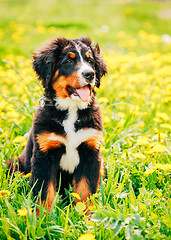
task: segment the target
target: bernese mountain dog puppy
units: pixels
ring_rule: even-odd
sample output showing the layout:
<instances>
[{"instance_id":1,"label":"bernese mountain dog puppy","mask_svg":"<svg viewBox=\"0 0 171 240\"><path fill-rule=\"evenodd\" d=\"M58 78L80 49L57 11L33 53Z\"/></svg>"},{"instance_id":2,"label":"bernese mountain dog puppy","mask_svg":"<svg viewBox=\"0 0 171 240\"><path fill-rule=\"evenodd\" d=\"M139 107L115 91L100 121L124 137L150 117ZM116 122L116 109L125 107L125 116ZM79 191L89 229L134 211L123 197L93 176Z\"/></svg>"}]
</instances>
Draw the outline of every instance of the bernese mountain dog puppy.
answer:
<instances>
[{"instance_id":1,"label":"bernese mountain dog puppy","mask_svg":"<svg viewBox=\"0 0 171 240\"><path fill-rule=\"evenodd\" d=\"M93 44L89 38L72 39L58 38L51 41L33 54L33 68L42 84L44 89L44 96L40 101L36 111L33 123L26 146L21 154L18 158L20 171L26 174L31 172L30 185L33 186L33 193L36 197L41 189L41 201L46 203L46 208L50 211L52 203L55 197L56 189L60 187L59 193L63 195L70 184L73 184L74 192L79 194L81 201L86 201L90 194L94 194L99 186L101 171L103 168L103 161L100 152L100 148L103 130L101 113L96 100L94 87L100 87L100 78L107 73L106 65L100 53L99 44ZM12 167L12 163L8 163L8 168Z\"/></svg>"}]
</instances>

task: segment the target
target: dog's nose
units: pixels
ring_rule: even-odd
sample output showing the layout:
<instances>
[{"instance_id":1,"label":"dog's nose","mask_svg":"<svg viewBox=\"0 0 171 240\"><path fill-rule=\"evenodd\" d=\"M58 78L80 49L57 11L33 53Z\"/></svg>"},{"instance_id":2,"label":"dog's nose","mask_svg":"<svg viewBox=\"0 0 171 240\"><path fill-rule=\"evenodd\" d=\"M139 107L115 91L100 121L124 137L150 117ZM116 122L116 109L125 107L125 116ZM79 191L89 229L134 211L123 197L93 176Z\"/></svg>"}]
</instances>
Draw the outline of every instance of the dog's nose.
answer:
<instances>
[{"instance_id":1,"label":"dog's nose","mask_svg":"<svg viewBox=\"0 0 171 240\"><path fill-rule=\"evenodd\" d=\"M95 76L94 71L85 71L82 73L84 77L87 81L88 82L90 83L94 78L94 74Z\"/></svg>"}]
</instances>

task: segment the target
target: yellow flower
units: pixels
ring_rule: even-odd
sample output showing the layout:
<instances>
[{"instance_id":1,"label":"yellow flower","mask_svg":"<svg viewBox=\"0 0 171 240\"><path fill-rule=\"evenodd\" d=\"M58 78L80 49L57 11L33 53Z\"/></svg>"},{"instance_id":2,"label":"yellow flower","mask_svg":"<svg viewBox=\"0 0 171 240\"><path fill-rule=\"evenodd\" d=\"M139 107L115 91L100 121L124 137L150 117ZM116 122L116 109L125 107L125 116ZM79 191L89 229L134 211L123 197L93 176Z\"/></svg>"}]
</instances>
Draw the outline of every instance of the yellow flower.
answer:
<instances>
[{"instance_id":1,"label":"yellow flower","mask_svg":"<svg viewBox=\"0 0 171 240\"><path fill-rule=\"evenodd\" d=\"M92 206L88 206L88 208L91 212L92 211L96 210L96 206L94 205Z\"/></svg>"},{"instance_id":2,"label":"yellow flower","mask_svg":"<svg viewBox=\"0 0 171 240\"><path fill-rule=\"evenodd\" d=\"M102 97L98 98L98 100L99 104L106 103L109 101L108 98L104 97Z\"/></svg>"},{"instance_id":3,"label":"yellow flower","mask_svg":"<svg viewBox=\"0 0 171 240\"><path fill-rule=\"evenodd\" d=\"M146 175L147 175L151 174L156 170L152 169L149 169L143 173Z\"/></svg>"},{"instance_id":4,"label":"yellow flower","mask_svg":"<svg viewBox=\"0 0 171 240\"><path fill-rule=\"evenodd\" d=\"M167 171L171 171L171 164L156 164L154 168L155 170L158 169L164 170Z\"/></svg>"},{"instance_id":5,"label":"yellow flower","mask_svg":"<svg viewBox=\"0 0 171 240\"><path fill-rule=\"evenodd\" d=\"M116 127L118 129L122 128L125 122L124 118L123 120L122 118L118 123Z\"/></svg>"},{"instance_id":6,"label":"yellow flower","mask_svg":"<svg viewBox=\"0 0 171 240\"><path fill-rule=\"evenodd\" d=\"M171 96L168 96L162 99L162 103L166 103L171 102Z\"/></svg>"},{"instance_id":7,"label":"yellow flower","mask_svg":"<svg viewBox=\"0 0 171 240\"><path fill-rule=\"evenodd\" d=\"M159 123L163 122L162 121L162 119L160 118L155 117L157 118L153 118L153 121Z\"/></svg>"},{"instance_id":8,"label":"yellow flower","mask_svg":"<svg viewBox=\"0 0 171 240\"><path fill-rule=\"evenodd\" d=\"M80 202L78 202L75 207L76 211L79 213L84 213L82 212L86 209L86 205L84 203Z\"/></svg>"},{"instance_id":9,"label":"yellow flower","mask_svg":"<svg viewBox=\"0 0 171 240\"><path fill-rule=\"evenodd\" d=\"M13 143L19 143L23 141L23 136L18 136L14 138Z\"/></svg>"},{"instance_id":10,"label":"yellow flower","mask_svg":"<svg viewBox=\"0 0 171 240\"><path fill-rule=\"evenodd\" d=\"M107 149L103 146L101 146L100 149L103 153L108 153L109 151L109 149Z\"/></svg>"},{"instance_id":11,"label":"yellow flower","mask_svg":"<svg viewBox=\"0 0 171 240\"><path fill-rule=\"evenodd\" d=\"M154 152L162 153L166 151L166 147L164 145L157 143L155 143L154 147L152 149L153 153Z\"/></svg>"},{"instance_id":12,"label":"yellow flower","mask_svg":"<svg viewBox=\"0 0 171 240\"><path fill-rule=\"evenodd\" d=\"M6 190L1 190L0 193L0 197L7 196L11 195L10 194L10 191Z\"/></svg>"},{"instance_id":13,"label":"yellow flower","mask_svg":"<svg viewBox=\"0 0 171 240\"><path fill-rule=\"evenodd\" d=\"M158 169L160 169L166 171L171 171L171 164L156 164L153 168L148 170L143 173L146 175L147 175L151 174Z\"/></svg>"},{"instance_id":14,"label":"yellow flower","mask_svg":"<svg viewBox=\"0 0 171 240\"><path fill-rule=\"evenodd\" d=\"M144 154L140 153L135 153L132 155L136 158L141 159L145 159L146 157Z\"/></svg>"},{"instance_id":15,"label":"yellow flower","mask_svg":"<svg viewBox=\"0 0 171 240\"><path fill-rule=\"evenodd\" d=\"M29 173L25 175L25 178L28 178L33 174Z\"/></svg>"},{"instance_id":16,"label":"yellow flower","mask_svg":"<svg viewBox=\"0 0 171 240\"><path fill-rule=\"evenodd\" d=\"M119 98L124 98L128 96L128 91L121 91L118 95Z\"/></svg>"},{"instance_id":17,"label":"yellow flower","mask_svg":"<svg viewBox=\"0 0 171 240\"><path fill-rule=\"evenodd\" d=\"M76 199L81 200L80 195L77 193L72 193L70 194L76 198Z\"/></svg>"},{"instance_id":18,"label":"yellow flower","mask_svg":"<svg viewBox=\"0 0 171 240\"><path fill-rule=\"evenodd\" d=\"M146 137L141 137L139 140L138 138L137 145L142 146L144 146L148 145L149 141L148 143L148 138Z\"/></svg>"},{"instance_id":19,"label":"yellow flower","mask_svg":"<svg viewBox=\"0 0 171 240\"><path fill-rule=\"evenodd\" d=\"M161 118L162 120L167 121L170 119L169 117L166 113L162 112L158 112L156 115L157 118Z\"/></svg>"},{"instance_id":20,"label":"yellow flower","mask_svg":"<svg viewBox=\"0 0 171 240\"><path fill-rule=\"evenodd\" d=\"M26 217L27 215L28 210L26 208L24 209L20 209L17 211L19 216L23 216Z\"/></svg>"},{"instance_id":21,"label":"yellow flower","mask_svg":"<svg viewBox=\"0 0 171 240\"><path fill-rule=\"evenodd\" d=\"M169 124L161 124L160 126L163 128L170 130L171 130L171 125Z\"/></svg>"},{"instance_id":22,"label":"yellow flower","mask_svg":"<svg viewBox=\"0 0 171 240\"><path fill-rule=\"evenodd\" d=\"M95 240L95 236L93 234L89 233L85 234L84 234L79 237L78 240Z\"/></svg>"},{"instance_id":23,"label":"yellow flower","mask_svg":"<svg viewBox=\"0 0 171 240\"><path fill-rule=\"evenodd\" d=\"M146 209L146 205L142 203L140 203L139 206L140 209L142 210Z\"/></svg>"},{"instance_id":24,"label":"yellow flower","mask_svg":"<svg viewBox=\"0 0 171 240\"><path fill-rule=\"evenodd\" d=\"M143 121L140 121L138 125L139 128L144 128L145 124Z\"/></svg>"},{"instance_id":25,"label":"yellow flower","mask_svg":"<svg viewBox=\"0 0 171 240\"><path fill-rule=\"evenodd\" d=\"M154 140L163 140L167 138L168 137L167 134L163 133L160 133L156 134L154 138L156 139Z\"/></svg>"},{"instance_id":26,"label":"yellow flower","mask_svg":"<svg viewBox=\"0 0 171 240\"><path fill-rule=\"evenodd\" d=\"M121 158L126 158L130 156L131 154L131 152L129 152L126 150L122 153Z\"/></svg>"},{"instance_id":27,"label":"yellow flower","mask_svg":"<svg viewBox=\"0 0 171 240\"><path fill-rule=\"evenodd\" d=\"M125 116L125 113L121 112L117 112L119 113L117 114L120 119L125 118L126 114Z\"/></svg>"},{"instance_id":28,"label":"yellow flower","mask_svg":"<svg viewBox=\"0 0 171 240\"><path fill-rule=\"evenodd\" d=\"M156 213L151 212L151 216L155 219L158 219L158 215L154 214Z\"/></svg>"},{"instance_id":29,"label":"yellow flower","mask_svg":"<svg viewBox=\"0 0 171 240\"><path fill-rule=\"evenodd\" d=\"M162 193L157 189L156 188L155 193L158 197L161 197L162 195Z\"/></svg>"},{"instance_id":30,"label":"yellow flower","mask_svg":"<svg viewBox=\"0 0 171 240\"><path fill-rule=\"evenodd\" d=\"M126 7L125 10L124 10L126 15L131 15L133 13L134 9L131 7Z\"/></svg>"},{"instance_id":31,"label":"yellow flower","mask_svg":"<svg viewBox=\"0 0 171 240\"><path fill-rule=\"evenodd\" d=\"M110 123L111 119L110 120L109 116L104 116L103 119L104 123L106 124Z\"/></svg>"}]
</instances>

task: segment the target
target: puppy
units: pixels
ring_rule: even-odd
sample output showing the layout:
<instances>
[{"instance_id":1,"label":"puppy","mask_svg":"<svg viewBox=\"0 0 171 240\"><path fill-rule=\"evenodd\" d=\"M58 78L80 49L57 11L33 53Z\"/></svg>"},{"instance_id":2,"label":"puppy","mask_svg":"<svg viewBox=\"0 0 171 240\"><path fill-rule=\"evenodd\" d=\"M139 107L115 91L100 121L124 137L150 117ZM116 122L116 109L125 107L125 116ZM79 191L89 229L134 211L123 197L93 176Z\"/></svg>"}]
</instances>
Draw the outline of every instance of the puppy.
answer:
<instances>
[{"instance_id":1,"label":"puppy","mask_svg":"<svg viewBox=\"0 0 171 240\"><path fill-rule=\"evenodd\" d=\"M74 192L79 194L81 201L86 201L90 196L96 192L100 181L100 173L103 168L102 158L100 152L100 148L102 137L102 130L103 130L101 113L95 97L95 87L99 88L101 77L107 73L106 65L101 55L98 44L93 45L90 39L86 38L72 39L58 38L49 42L37 52L33 54L33 68L42 84L44 89L44 96L40 101L36 111L33 123L27 143L22 153L18 158L19 164L19 170L25 174L31 172L30 185L34 186L33 193L36 197L41 189L41 201L46 203L46 208L50 211L52 203L55 197L56 190L59 186L60 181L60 194L65 195L65 191L69 186L69 184L73 184ZM8 168L12 167L12 163L8 162Z\"/></svg>"}]
</instances>

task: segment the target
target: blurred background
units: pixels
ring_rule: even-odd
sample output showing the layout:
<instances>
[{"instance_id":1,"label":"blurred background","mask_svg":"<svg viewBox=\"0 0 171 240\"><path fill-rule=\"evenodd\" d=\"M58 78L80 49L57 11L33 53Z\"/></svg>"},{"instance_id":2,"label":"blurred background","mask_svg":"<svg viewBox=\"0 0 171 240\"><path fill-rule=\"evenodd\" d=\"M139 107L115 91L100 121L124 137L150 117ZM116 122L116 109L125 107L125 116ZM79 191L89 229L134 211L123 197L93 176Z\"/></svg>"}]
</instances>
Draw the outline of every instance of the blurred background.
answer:
<instances>
[{"instance_id":1,"label":"blurred background","mask_svg":"<svg viewBox=\"0 0 171 240\"><path fill-rule=\"evenodd\" d=\"M14 0L0 0L0 239L45 239L47 235L55 239L76 239L88 231L94 234L92 239L170 239L170 200L171 186L170 182L171 160L171 0ZM11 181L6 179L6 173L5 162L12 157L16 160L25 145L37 104L43 95L43 89L31 67L31 58L32 52L48 39L59 37L76 38L82 36L88 36L95 42L99 42L102 53L108 68L108 74L102 79L100 88L97 92L98 101L101 106L103 116L104 128L103 140L101 150L104 156L107 175L94 201L97 208L95 222L91 221L74 207L65 205L56 197L56 207L51 215L45 215L36 221L35 210L30 211L34 205L30 198L30 190L27 178L20 173ZM28 218L19 214L20 210L28 212Z\"/></svg>"},{"instance_id":2,"label":"blurred background","mask_svg":"<svg viewBox=\"0 0 171 240\"><path fill-rule=\"evenodd\" d=\"M171 42L171 0L148 0L144 1L138 0L88 0L84 1L76 0L7 0L1 0L0 9L0 59L9 54L22 55L26 57L30 57L31 53L43 42L48 39L57 37L76 38L82 36L89 36L94 41L100 43L104 50L113 49L121 52L134 50L141 53L147 50L152 50L156 43L162 40L164 43ZM150 45L142 44L139 50L139 42L147 38L149 39ZM165 51L165 47L161 45L162 51Z\"/></svg>"}]
</instances>

